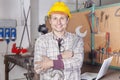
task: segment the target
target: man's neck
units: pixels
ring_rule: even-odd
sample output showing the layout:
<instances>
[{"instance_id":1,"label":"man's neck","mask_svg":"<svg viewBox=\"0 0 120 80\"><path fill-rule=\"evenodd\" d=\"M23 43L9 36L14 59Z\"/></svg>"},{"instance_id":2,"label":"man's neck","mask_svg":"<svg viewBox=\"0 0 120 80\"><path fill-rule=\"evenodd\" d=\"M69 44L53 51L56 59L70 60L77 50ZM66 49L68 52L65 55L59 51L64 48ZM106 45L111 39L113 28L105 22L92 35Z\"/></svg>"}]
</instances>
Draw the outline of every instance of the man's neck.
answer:
<instances>
[{"instance_id":1,"label":"man's neck","mask_svg":"<svg viewBox=\"0 0 120 80\"><path fill-rule=\"evenodd\" d=\"M59 32L53 31L53 34L58 38L63 38L65 33L65 31L61 32Z\"/></svg>"}]
</instances>

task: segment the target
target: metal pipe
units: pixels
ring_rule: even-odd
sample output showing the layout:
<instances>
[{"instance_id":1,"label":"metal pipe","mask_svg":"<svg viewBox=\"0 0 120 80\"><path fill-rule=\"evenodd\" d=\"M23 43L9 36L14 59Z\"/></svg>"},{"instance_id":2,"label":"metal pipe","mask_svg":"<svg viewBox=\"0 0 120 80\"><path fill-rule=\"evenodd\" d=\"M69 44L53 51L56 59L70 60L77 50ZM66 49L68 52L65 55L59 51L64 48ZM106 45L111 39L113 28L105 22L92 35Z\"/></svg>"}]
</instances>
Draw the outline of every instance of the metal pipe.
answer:
<instances>
[{"instance_id":1,"label":"metal pipe","mask_svg":"<svg viewBox=\"0 0 120 80\"><path fill-rule=\"evenodd\" d=\"M99 0L99 5L100 7L102 3L101 0Z\"/></svg>"},{"instance_id":2,"label":"metal pipe","mask_svg":"<svg viewBox=\"0 0 120 80\"><path fill-rule=\"evenodd\" d=\"M78 11L78 0L76 0L76 11Z\"/></svg>"}]
</instances>

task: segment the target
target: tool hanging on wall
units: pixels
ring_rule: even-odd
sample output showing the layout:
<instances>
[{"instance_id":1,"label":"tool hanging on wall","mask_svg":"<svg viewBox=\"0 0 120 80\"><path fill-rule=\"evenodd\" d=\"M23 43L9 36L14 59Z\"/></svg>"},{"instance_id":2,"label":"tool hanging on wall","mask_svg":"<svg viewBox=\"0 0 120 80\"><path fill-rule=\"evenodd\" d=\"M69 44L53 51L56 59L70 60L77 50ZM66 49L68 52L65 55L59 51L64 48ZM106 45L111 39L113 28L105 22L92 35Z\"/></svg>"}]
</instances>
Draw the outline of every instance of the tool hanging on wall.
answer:
<instances>
[{"instance_id":1,"label":"tool hanging on wall","mask_svg":"<svg viewBox=\"0 0 120 80\"><path fill-rule=\"evenodd\" d=\"M97 33L100 33L100 29L99 22L99 17L96 17L96 21Z\"/></svg>"},{"instance_id":2,"label":"tool hanging on wall","mask_svg":"<svg viewBox=\"0 0 120 80\"><path fill-rule=\"evenodd\" d=\"M98 49L96 49L97 53L97 57L99 62L101 61L101 47L100 45Z\"/></svg>"},{"instance_id":3,"label":"tool hanging on wall","mask_svg":"<svg viewBox=\"0 0 120 80\"><path fill-rule=\"evenodd\" d=\"M110 45L110 32L106 32L106 54L108 58L109 56L112 51Z\"/></svg>"},{"instance_id":4,"label":"tool hanging on wall","mask_svg":"<svg viewBox=\"0 0 120 80\"><path fill-rule=\"evenodd\" d=\"M109 17L108 13L106 16L105 14L105 20L104 27L109 27L109 22L108 21Z\"/></svg>"},{"instance_id":5,"label":"tool hanging on wall","mask_svg":"<svg viewBox=\"0 0 120 80\"><path fill-rule=\"evenodd\" d=\"M99 62L101 62L102 63L104 59L105 49L104 47L99 46L98 50L99 52Z\"/></svg>"},{"instance_id":6,"label":"tool hanging on wall","mask_svg":"<svg viewBox=\"0 0 120 80\"><path fill-rule=\"evenodd\" d=\"M117 64L119 60L118 57L118 53L119 53L117 49L115 50L113 50L112 55L114 56L115 60L115 61Z\"/></svg>"},{"instance_id":7,"label":"tool hanging on wall","mask_svg":"<svg viewBox=\"0 0 120 80\"><path fill-rule=\"evenodd\" d=\"M119 49L118 55L118 59L117 63L120 67L120 51Z\"/></svg>"},{"instance_id":8,"label":"tool hanging on wall","mask_svg":"<svg viewBox=\"0 0 120 80\"><path fill-rule=\"evenodd\" d=\"M117 17L120 17L120 8L118 8L115 13L114 15Z\"/></svg>"},{"instance_id":9,"label":"tool hanging on wall","mask_svg":"<svg viewBox=\"0 0 120 80\"><path fill-rule=\"evenodd\" d=\"M104 48L100 49L102 50L102 53L101 62L103 62L104 58L105 49Z\"/></svg>"},{"instance_id":10,"label":"tool hanging on wall","mask_svg":"<svg viewBox=\"0 0 120 80\"><path fill-rule=\"evenodd\" d=\"M84 8L88 8L93 7L91 6L95 3L91 0L87 0L86 2L85 0L84 7Z\"/></svg>"},{"instance_id":11,"label":"tool hanging on wall","mask_svg":"<svg viewBox=\"0 0 120 80\"><path fill-rule=\"evenodd\" d=\"M103 17L105 13L103 10L101 13L101 17L100 21L103 22Z\"/></svg>"},{"instance_id":12,"label":"tool hanging on wall","mask_svg":"<svg viewBox=\"0 0 120 80\"><path fill-rule=\"evenodd\" d=\"M96 16L94 11L94 13L92 12L90 12L88 15L88 18L90 26L91 33L97 34L100 33L99 22L99 17ZM95 17L94 22L96 22L96 25L97 31L94 30L94 28L92 28L92 15L94 15L94 19Z\"/></svg>"},{"instance_id":13,"label":"tool hanging on wall","mask_svg":"<svg viewBox=\"0 0 120 80\"><path fill-rule=\"evenodd\" d=\"M118 66L120 66L120 49L119 48L114 50L113 49L112 55L113 55Z\"/></svg>"},{"instance_id":14,"label":"tool hanging on wall","mask_svg":"<svg viewBox=\"0 0 120 80\"><path fill-rule=\"evenodd\" d=\"M3 41L4 39L4 28L0 28L0 41Z\"/></svg>"}]
</instances>

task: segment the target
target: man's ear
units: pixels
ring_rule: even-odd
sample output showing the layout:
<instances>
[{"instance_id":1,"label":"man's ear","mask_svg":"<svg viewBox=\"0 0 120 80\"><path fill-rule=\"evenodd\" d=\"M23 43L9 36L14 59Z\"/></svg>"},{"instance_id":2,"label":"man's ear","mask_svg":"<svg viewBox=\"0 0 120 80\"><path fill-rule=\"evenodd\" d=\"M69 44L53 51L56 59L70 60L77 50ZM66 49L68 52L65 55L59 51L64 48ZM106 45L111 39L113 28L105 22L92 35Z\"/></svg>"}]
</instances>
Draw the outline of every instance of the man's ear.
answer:
<instances>
[{"instance_id":1,"label":"man's ear","mask_svg":"<svg viewBox=\"0 0 120 80\"><path fill-rule=\"evenodd\" d=\"M51 20L49 16L48 20L51 25Z\"/></svg>"},{"instance_id":2,"label":"man's ear","mask_svg":"<svg viewBox=\"0 0 120 80\"><path fill-rule=\"evenodd\" d=\"M68 23L70 19L68 17L67 22Z\"/></svg>"}]
</instances>

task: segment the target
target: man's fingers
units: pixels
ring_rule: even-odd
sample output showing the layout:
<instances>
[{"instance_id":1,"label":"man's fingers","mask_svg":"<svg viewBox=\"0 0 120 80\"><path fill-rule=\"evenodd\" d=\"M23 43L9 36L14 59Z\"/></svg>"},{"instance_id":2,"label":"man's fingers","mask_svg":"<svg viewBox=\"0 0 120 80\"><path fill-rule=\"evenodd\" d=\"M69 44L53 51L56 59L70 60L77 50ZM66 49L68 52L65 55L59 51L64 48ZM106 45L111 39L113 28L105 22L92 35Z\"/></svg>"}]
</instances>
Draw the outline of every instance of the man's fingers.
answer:
<instances>
[{"instance_id":1,"label":"man's fingers","mask_svg":"<svg viewBox=\"0 0 120 80\"><path fill-rule=\"evenodd\" d=\"M62 53L62 57L65 58L70 58L74 56L74 53L70 51L65 51Z\"/></svg>"},{"instance_id":2,"label":"man's fingers","mask_svg":"<svg viewBox=\"0 0 120 80\"><path fill-rule=\"evenodd\" d=\"M42 65L37 65L39 66L35 66L34 70L35 68L35 71L39 72L43 72L44 70L44 66Z\"/></svg>"},{"instance_id":3,"label":"man's fingers","mask_svg":"<svg viewBox=\"0 0 120 80\"><path fill-rule=\"evenodd\" d=\"M41 68L43 66L39 64L38 64L36 65L35 65L34 69L37 70Z\"/></svg>"},{"instance_id":4,"label":"man's fingers","mask_svg":"<svg viewBox=\"0 0 120 80\"><path fill-rule=\"evenodd\" d=\"M44 61L49 59L47 56L43 55L42 56L42 57Z\"/></svg>"},{"instance_id":5,"label":"man's fingers","mask_svg":"<svg viewBox=\"0 0 120 80\"><path fill-rule=\"evenodd\" d=\"M43 55L42 54L42 58L47 58L47 56Z\"/></svg>"},{"instance_id":6,"label":"man's fingers","mask_svg":"<svg viewBox=\"0 0 120 80\"><path fill-rule=\"evenodd\" d=\"M42 61L36 61L33 63L38 64L42 63L40 62Z\"/></svg>"}]
</instances>

